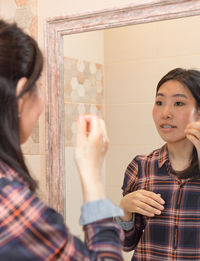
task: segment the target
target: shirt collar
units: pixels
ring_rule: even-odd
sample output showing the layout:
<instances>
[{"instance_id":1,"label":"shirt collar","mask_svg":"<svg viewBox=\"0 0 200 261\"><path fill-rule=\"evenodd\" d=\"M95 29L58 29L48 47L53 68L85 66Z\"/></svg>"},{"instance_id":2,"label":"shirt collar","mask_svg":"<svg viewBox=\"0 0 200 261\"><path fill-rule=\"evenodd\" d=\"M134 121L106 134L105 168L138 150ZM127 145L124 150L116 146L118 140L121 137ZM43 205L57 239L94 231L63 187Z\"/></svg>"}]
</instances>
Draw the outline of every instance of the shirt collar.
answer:
<instances>
[{"instance_id":1,"label":"shirt collar","mask_svg":"<svg viewBox=\"0 0 200 261\"><path fill-rule=\"evenodd\" d=\"M162 146L159 152L158 159L158 167L161 168L164 164L164 163L168 161L169 163L168 151L167 144L163 145L165 146Z\"/></svg>"}]
</instances>

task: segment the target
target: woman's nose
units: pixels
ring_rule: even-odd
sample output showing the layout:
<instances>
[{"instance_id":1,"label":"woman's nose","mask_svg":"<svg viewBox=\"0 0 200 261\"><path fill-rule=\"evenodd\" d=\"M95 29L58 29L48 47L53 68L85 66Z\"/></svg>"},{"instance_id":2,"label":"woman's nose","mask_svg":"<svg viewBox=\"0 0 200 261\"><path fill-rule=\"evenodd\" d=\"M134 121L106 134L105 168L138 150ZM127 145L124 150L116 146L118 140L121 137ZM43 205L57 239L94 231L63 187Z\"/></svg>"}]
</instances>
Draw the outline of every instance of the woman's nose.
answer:
<instances>
[{"instance_id":1,"label":"woman's nose","mask_svg":"<svg viewBox=\"0 0 200 261\"><path fill-rule=\"evenodd\" d=\"M166 119L172 118L172 111L170 107L169 106L165 106L163 110L163 118Z\"/></svg>"}]
</instances>

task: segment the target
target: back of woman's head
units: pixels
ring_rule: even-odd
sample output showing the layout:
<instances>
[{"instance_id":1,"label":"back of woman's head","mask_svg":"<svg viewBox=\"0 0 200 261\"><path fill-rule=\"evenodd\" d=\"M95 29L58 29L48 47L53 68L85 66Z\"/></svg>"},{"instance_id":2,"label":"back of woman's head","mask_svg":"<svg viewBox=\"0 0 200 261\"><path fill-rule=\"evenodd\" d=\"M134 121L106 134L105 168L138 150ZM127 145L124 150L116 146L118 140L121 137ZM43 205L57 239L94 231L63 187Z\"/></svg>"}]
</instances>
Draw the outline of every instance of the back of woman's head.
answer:
<instances>
[{"instance_id":1,"label":"back of woman's head","mask_svg":"<svg viewBox=\"0 0 200 261\"><path fill-rule=\"evenodd\" d=\"M161 86L161 85L170 80L175 80L179 82L189 90L192 94L196 101L197 105L197 107L200 107L200 71L191 69L187 69L177 68L170 71L164 76L162 78L159 82L157 86L156 92L158 92L158 91Z\"/></svg>"},{"instance_id":2,"label":"back of woman's head","mask_svg":"<svg viewBox=\"0 0 200 261\"><path fill-rule=\"evenodd\" d=\"M37 44L34 39L25 33L15 24L9 24L1 20L0 21L0 160L6 163L17 171L29 185L32 190L35 190L36 184L29 174L28 170L25 165L20 145L19 123L18 116L18 99L28 92L34 90L36 81L37 81L41 73L43 65L43 58ZM21 92L17 97L16 90L17 84L20 78L25 77L27 78L27 83Z\"/></svg>"}]
</instances>

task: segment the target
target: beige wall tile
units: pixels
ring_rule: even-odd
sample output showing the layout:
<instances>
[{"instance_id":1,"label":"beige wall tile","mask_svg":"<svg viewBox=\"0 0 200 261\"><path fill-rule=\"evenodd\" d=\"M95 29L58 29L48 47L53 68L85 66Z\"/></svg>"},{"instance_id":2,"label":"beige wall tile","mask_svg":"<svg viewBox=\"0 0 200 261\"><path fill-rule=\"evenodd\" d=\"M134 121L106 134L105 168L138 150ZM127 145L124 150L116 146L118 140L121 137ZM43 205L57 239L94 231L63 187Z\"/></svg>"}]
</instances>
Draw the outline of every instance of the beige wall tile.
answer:
<instances>
[{"instance_id":1,"label":"beige wall tile","mask_svg":"<svg viewBox=\"0 0 200 261\"><path fill-rule=\"evenodd\" d=\"M82 229L79 224L79 219L81 211L81 206L83 201L82 199L81 186L78 172L75 164L74 157L74 148L70 147L65 147L65 165L66 187L66 222L69 227L71 232L78 236L82 236Z\"/></svg>"},{"instance_id":2,"label":"beige wall tile","mask_svg":"<svg viewBox=\"0 0 200 261\"><path fill-rule=\"evenodd\" d=\"M119 203L122 197L122 192L121 187L110 186L106 186L106 195L108 199L112 201L115 205L119 206Z\"/></svg>"},{"instance_id":3,"label":"beige wall tile","mask_svg":"<svg viewBox=\"0 0 200 261\"><path fill-rule=\"evenodd\" d=\"M82 226L79 225L79 221L81 210L82 201L80 199L79 194L77 191L73 196L71 192L70 192L66 194L67 201L66 206L66 223L70 230L70 232L79 237L83 239L83 233Z\"/></svg>"},{"instance_id":4,"label":"beige wall tile","mask_svg":"<svg viewBox=\"0 0 200 261\"><path fill-rule=\"evenodd\" d=\"M108 63L145 59L146 60L155 58L157 50L157 47L155 43L155 37L156 33L155 28L155 22L150 24L142 24L124 27L111 29L106 30L104 34L105 54L105 64Z\"/></svg>"},{"instance_id":5,"label":"beige wall tile","mask_svg":"<svg viewBox=\"0 0 200 261\"><path fill-rule=\"evenodd\" d=\"M66 191L73 194L73 196L75 196L79 197L81 202L82 202L81 189L81 185L79 176L76 165L74 160L74 156L75 150L73 147L65 147L65 167L66 185Z\"/></svg>"},{"instance_id":6,"label":"beige wall tile","mask_svg":"<svg viewBox=\"0 0 200 261\"><path fill-rule=\"evenodd\" d=\"M106 106L106 123L108 131L108 134L110 138L110 144L113 145L154 145L159 138L152 118L152 112L153 104L142 104L130 104L114 105Z\"/></svg>"},{"instance_id":7,"label":"beige wall tile","mask_svg":"<svg viewBox=\"0 0 200 261\"><path fill-rule=\"evenodd\" d=\"M138 155L142 155L151 153L154 149L156 149L164 144L161 140L160 144L151 145L145 144L147 145L110 145L105 159L105 179L106 187L113 186L117 187L121 189L121 187L123 183L124 178L124 174L128 165L133 159L134 157Z\"/></svg>"},{"instance_id":8,"label":"beige wall tile","mask_svg":"<svg viewBox=\"0 0 200 261\"><path fill-rule=\"evenodd\" d=\"M1 0L1 1L0 15L1 19L4 19L9 22L13 22L14 21L14 17L16 9L16 5L14 1L12 0Z\"/></svg>"},{"instance_id":9,"label":"beige wall tile","mask_svg":"<svg viewBox=\"0 0 200 261\"><path fill-rule=\"evenodd\" d=\"M155 23L155 29L157 37L156 38L157 53L156 54L157 57L173 57L189 55L200 54L200 33L198 29L196 29L200 27L200 16L195 16L191 17L183 18L172 20L159 22Z\"/></svg>"},{"instance_id":10,"label":"beige wall tile","mask_svg":"<svg viewBox=\"0 0 200 261\"><path fill-rule=\"evenodd\" d=\"M105 100L106 104L111 104L116 103L120 104L125 103L144 102L152 102L155 95L156 85L159 79L156 76L157 69L158 65L158 61L154 60L140 60L136 61L128 61L109 64L105 64Z\"/></svg>"},{"instance_id":11,"label":"beige wall tile","mask_svg":"<svg viewBox=\"0 0 200 261\"><path fill-rule=\"evenodd\" d=\"M25 155L25 159L27 166L30 171L31 175L38 181L40 181L40 174L41 160L40 155Z\"/></svg>"},{"instance_id":12,"label":"beige wall tile","mask_svg":"<svg viewBox=\"0 0 200 261\"><path fill-rule=\"evenodd\" d=\"M193 17L183 18L151 23L135 25L124 27L106 30L104 33L105 51L105 63L109 63L126 61L135 60L143 60L154 59L158 57L168 57L188 55L195 54L199 54L200 34L197 29L200 25L200 16L195 16Z\"/></svg>"},{"instance_id":13,"label":"beige wall tile","mask_svg":"<svg viewBox=\"0 0 200 261\"><path fill-rule=\"evenodd\" d=\"M158 59L157 63L156 74L155 72L155 77L160 80L166 73L172 69L179 67L189 69L191 68L200 70L200 55L189 55L187 56L180 56L174 57L162 58Z\"/></svg>"},{"instance_id":14,"label":"beige wall tile","mask_svg":"<svg viewBox=\"0 0 200 261\"><path fill-rule=\"evenodd\" d=\"M64 48L64 56L74 58L80 60L90 61L96 63L103 64L104 62L104 34L103 30L96 30L98 31L93 31L89 32L67 35L64 36L64 44L63 42Z\"/></svg>"}]
</instances>

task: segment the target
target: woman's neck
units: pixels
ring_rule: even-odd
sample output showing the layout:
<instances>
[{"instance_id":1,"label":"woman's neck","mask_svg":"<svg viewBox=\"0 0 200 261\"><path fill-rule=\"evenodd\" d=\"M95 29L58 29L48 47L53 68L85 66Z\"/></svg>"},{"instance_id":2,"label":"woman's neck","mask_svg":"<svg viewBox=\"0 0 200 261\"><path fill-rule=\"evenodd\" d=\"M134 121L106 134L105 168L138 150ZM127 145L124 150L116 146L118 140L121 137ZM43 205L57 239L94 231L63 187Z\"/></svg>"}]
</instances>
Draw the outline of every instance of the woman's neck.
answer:
<instances>
[{"instance_id":1,"label":"woman's neck","mask_svg":"<svg viewBox=\"0 0 200 261\"><path fill-rule=\"evenodd\" d=\"M168 151L169 155L169 159L173 169L177 171L181 171L185 169L189 166L191 162L191 158L193 149L193 145L189 140L185 139L181 141L176 143L167 143Z\"/></svg>"}]
</instances>

